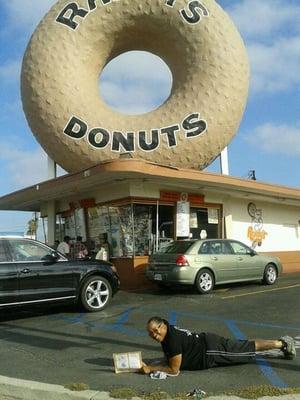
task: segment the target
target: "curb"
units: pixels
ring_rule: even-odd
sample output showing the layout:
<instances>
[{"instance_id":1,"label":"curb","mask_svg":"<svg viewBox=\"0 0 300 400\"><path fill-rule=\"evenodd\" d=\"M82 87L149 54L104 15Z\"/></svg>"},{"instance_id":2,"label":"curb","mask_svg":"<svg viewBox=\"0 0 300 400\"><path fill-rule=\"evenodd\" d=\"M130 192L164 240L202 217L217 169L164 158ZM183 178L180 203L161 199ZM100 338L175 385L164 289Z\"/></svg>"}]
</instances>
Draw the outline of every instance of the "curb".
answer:
<instances>
[{"instance_id":1,"label":"curb","mask_svg":"<svg viewBox=\"0 0 300 400\"><path fill-rule=\"evenodd\" d=\"M60 385L43 383L39 382L19 379L2 376L0 374L0 398L7 396L9 398L13 397L17 400L113 400L117 400L109 396L109 392L96 391L92 390L76 391L72 391ZM300 400L300 394L286 394L288 395L274 396L268 396L260 397L261 400ZM211 396L202 398L206 400L241 400L241 397L233 396L217 395L219 396ZM142 400L137 397L133 397L132 400Z\"/></svg>"},{"instance_id":2,"label":"curb","mask_svg":"<svg viewBox=\"0 0 300 400\"><path fill-rule=\"evenodd\" d=\"M16 397L17 399L26 400L109 400L110 398L109 393L90 390L78 391L72 391L60 385L50 384L31 381L0 376L0 396Z\"/></svg>"}]
</instances>

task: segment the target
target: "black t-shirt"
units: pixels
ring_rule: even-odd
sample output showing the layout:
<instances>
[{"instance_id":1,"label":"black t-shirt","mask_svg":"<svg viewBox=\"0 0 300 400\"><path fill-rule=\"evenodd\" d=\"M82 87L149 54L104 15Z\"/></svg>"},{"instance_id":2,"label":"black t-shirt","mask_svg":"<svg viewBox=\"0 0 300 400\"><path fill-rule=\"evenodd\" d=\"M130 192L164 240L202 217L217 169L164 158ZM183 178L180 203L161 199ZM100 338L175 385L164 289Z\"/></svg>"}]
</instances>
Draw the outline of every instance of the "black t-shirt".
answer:
<instances>
[{"instance_id":1,"label":"black t-shirt","mask_svg":"<svg viewBox=\"0 0 300 400\"><path fill-rule=\"evenodd\" d=\"M167 324L167 328L168 327L166 336L161 343L163 351L168 360L174 356L181 354L182 356L181 370L199 370L207 368L206 361L206 350L205 333L193 333L185 329L182 329L172 325Z\"/></svg>"}]
</instances>

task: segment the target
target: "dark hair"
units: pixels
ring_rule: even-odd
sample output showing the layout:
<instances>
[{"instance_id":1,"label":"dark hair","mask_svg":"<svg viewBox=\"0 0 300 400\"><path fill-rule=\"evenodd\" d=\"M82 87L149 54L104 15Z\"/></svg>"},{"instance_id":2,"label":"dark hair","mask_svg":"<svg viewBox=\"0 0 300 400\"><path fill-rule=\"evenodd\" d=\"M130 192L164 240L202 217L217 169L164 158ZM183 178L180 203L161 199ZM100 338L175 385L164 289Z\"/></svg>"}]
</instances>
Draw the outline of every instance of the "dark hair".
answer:
<instances>
[{"instance_id":1,"label":"dark hair","mask_svg":"<svg viewBox=\"0 0 300 400\"><path fill-rule=\"evenodd\" d=\"M151 323L156 323L158 325L164 323L166 325L168 325L168 321L158 316L154 316L152 317L148 320L147 325Z\"/></svg>"},{"instance_id":2,"label":"dark hair","mask_svg":"<svg viewBox=\"0 0 300 400\"><path fill-rule=\"evenodd\" d=\"M82 236L77 236L76 239L78 241L82 241Z\"/></svg>"},{"instance_id":3,"label":"dark hair","mask_svg":"<svg viewBox=\"0 0 300 400\"><path fill-rule=\"evenodd\" d=\"M71 240L70 236L66 235L65 237L64 235L64 242L67 242Z\"/></svg>"}]
</instances>

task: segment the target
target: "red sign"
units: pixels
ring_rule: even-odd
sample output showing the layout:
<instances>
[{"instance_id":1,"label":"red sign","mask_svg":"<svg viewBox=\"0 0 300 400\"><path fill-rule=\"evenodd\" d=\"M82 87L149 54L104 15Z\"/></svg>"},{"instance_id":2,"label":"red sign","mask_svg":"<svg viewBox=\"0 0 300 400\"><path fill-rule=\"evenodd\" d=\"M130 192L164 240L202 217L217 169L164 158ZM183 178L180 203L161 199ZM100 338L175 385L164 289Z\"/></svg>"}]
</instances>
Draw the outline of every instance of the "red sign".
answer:
<instances>
[{"instance_id":1,"label":"red sign","mask_svg":"<svg viewBox=\"0 0 300 400\"><path fill-rule=\"evenodd\" d=\"M191 193L172 192L166 191L160 191L160 199L161 201L172 202L183 201L184 197L184 201L188 201L193 204L203 204L204 202L204 195L200 195Z\"/></svg>"},{"instance_id":2,"label":"red sign","mask_svg":"<svg viewBox=\"0 0 300 400\"><path fill-rule=\"evenodd\" d=\"M81 207L84 208L91 208L96 206L96 203L94 198L89 198L91 199L83 199L79 201Z\"/></svg>"}]
</instances>

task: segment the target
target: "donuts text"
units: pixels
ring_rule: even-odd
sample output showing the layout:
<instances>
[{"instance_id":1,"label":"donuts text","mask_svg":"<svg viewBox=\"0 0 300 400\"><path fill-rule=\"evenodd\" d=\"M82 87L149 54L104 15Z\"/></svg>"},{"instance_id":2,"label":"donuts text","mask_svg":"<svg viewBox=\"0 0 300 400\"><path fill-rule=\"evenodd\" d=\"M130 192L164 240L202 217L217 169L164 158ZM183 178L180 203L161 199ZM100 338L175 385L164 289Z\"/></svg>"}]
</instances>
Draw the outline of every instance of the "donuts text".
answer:
<instances>
[{"instance_id":1,"label":"donuts text","mask_svg":"<svg viewBox=\"0 0 300 400\"><path fill-rule=\"evenodd\" d=\"M179 125L178 123L157 129L153 129L149 132L142 130L138 132L125 132L116 131L110 132L106 129L102 127L93 128L89 130L88 124L81 119L75 116L71 117L64 129L64 134L76 140L79 140L85 137L91 146L98 149L104 149L110 144L112 152L135 152L137 145L141 150L149 152L158 148L160 144L161 140L166 140L169 148L177 146L177 136L184 134L186 139L190 139L198 136L204 133L207 129L207 122L203 119L201 119L199 113L190 113ZM184 130L184 133L180 130Z\"/></svg>"}]
</instances>

